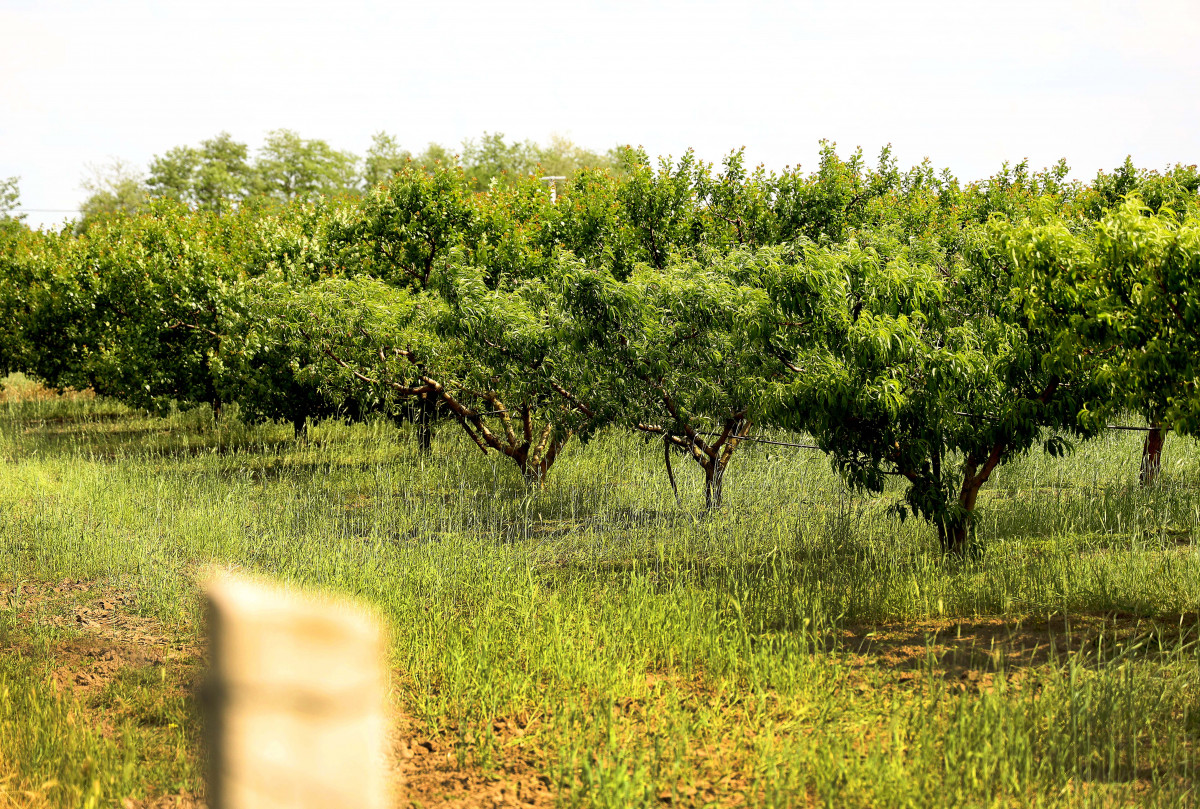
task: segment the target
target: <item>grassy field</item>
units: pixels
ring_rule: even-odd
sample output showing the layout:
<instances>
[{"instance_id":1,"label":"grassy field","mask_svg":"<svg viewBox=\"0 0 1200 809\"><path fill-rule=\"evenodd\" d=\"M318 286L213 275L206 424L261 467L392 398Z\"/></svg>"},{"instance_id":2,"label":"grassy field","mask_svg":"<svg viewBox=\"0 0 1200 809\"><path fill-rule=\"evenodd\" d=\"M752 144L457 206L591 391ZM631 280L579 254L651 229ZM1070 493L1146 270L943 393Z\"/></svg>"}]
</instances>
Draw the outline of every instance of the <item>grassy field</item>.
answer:
<instances>
[{"instance_id":1,"label":"grassy field","mask_svg":"<svg viewBox=\"0 0 1200 809\"><path fill-rule=\"evenodd\" d=\"M1200 767L1200 544L1200 454L1192 441L1169 439L1162 483L1148 492L1135 486L1141 435L1113 432L1062 461L1036 454L998 472L981 497L983 551L966 561L943 561L926 524L889 517L891 499L848 494L819 453L762 445L740 449L728 476L725 509L704 517L700 476L678 462L684 506L677 506L663 475L660 445L616 434L568 451L543 490L527 490L514 470L445 427L425 457L408 431L389 425L316 424L302 443L285 427L248 428L201 410L154 419L88 396L53 397L20 378L9 378L0 417L0 806L197 806L204 781L194 694L204 663L197 580L207 564L219 563L360 596L389 617L397 734L394 758L401 806L1193 806Z\"/></svg>"}]
</instances>

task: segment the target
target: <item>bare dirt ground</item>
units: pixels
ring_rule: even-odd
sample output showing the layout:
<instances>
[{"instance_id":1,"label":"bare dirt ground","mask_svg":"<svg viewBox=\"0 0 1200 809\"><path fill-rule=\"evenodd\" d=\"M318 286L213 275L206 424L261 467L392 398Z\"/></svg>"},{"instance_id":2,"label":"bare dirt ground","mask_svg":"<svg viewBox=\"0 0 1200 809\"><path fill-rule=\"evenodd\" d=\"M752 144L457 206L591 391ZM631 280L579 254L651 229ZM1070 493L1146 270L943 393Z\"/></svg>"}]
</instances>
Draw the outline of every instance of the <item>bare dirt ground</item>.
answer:
<instances>
[{"instance_id":1,"label":"bare dirt ground","mask_svg":"<svg viewBox=\"0 0 1200 809\"><path fill-rule=\"evenodd\" d=\"M474 765L459 766L453 740L431 737L421 732L417 724L404 714L398 713L394 726L394 767L396 800L399 807L493 808L504 807L548 807L554 805L554 794L551 790L551 780L538 772L535 760L506 745L520 738L524 731L519 720L498 719L494 722L493 731L501 742L501 748L510 751L490 775Z\"/></svg>"}]
</instances>

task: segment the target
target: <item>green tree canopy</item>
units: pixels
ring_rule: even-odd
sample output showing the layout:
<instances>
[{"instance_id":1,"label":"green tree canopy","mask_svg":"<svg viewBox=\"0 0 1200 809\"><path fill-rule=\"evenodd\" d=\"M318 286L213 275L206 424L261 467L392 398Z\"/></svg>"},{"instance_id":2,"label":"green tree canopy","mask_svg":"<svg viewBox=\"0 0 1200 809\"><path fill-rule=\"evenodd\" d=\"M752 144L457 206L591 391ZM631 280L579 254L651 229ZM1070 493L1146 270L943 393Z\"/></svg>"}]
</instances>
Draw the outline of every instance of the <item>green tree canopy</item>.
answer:
<instances>
[{"instance_id":1,"label":"green tree canopy","mask_svg":"<svg viewBox=\"0 0 1200 809\"><path fill-rule=\"evenodd\" d=\"M295 131L277 128L268 134L255 162L256 190L267 197L282 201L289 201L319 195L330 196L355 192L357 188L357 157L349 152L336 150L323 140L301 138Z\"/></svg>"},{"instance_id":2,"label":"green tree canopy","mask_svg":"<svg viewBox=\"0 0 1200 809\"><path fill-rule=\"evenodd\" d=\"M1027 266L1030 277L1026 306L1030 318L1054 326L1055 350L1060 357L1087 355L1098 358L1094 367L1097 383L1109 387L1117 403L1142 414L1152 423L1162 423L1185 434L1200 435L1200 372L1195 359L1200 351L1200 302L1195 291L1200 288L1200 217L1195 212L1181 218L1165 207L1155 214L1138 196L1132 196L1085 233L1076 233L1059 222L1023 225L1007 233L1007 246L1016 260Z\"/></svg>"},{"instance_id":3,"label":"green tree canopy","mask_svg":"<svg viewBox=\"0 0 1200 809\"><path fill-rule=\"evenodd\" d=\"M14 214L15 210L20 207L19 177L14 176L0 181L0 235L24 228L25 214Z\"/></svg>"},{"instance_id":4,"label":"green tree canopy","mask_svg":"<svg viewBox=\"0 0 1200 809\"><path fill-rule=\"evenodd\" d=\"M234 141L228 133L223 132L212 138L201 142L198 147L180 146L152 159L147 184L149 194L175 199L193 208L218 212L232 210L254 191L257 173L248 160L248 148L245 144Z\"/></svg>"},{"instance_id":5,"label":"green tree canopy","mask_svg":"<svg viewBox=\"0 0 1200 809\"><path fill-rule=\"evenodd\" d=\"M1107 391L1090 383L1089 358L1057 352L1053 337L1062 325L1029 318L1022 308L1027 269L1002 249L1004 241L990 229L968 232L969 249L959 256L944 253L935 237L918 240L901 232L859 232L845 245L807 248L806 261L826 264L845 279L845 293L822 320L825 325L809 351L799 352L789 361L795 372L778 390L777 424L810 432L853 487L879 492L889 474L901 477L908 485L898 514L916 514L932 521L946 550L961 553L967 546L978 493L997 467L1040 443L1052 454L1068 449L1063 433L1088 438L1099 426L1095 420L1080 419L1081 411L1108 404Z\"/></svg>"},{"instance_id":6,"label":"green tree canopy","mask_svg":"<svg viewBox=\"0 0 1200 809\"><path fill-rule=\"evenodd\" d=\"M767 416L766 390L788 370L778 352L761 350L781 330L789 330L767 292L791 274L784 253L776 247L755 251L740 249L705 262L675 258L662 269L644 263L623 281L606 268L577 265L562 277L561 307L570 314L575 389L588 391L597 420L663 439L669 482L676 487L670 460L672 451L683 452L704 470L706 507L720 507L724 474L740 441Z\"/></svg>"},{"instance_id":7,"label":"green tree canopy","mask_svg":"<svg viewBox=\"0 0 1200 809\"><path fill-rule=\"evenodd\" d=\"M372 145L368 148L363 164L362 191L368 192L376 186L389 180L413 160L410 152L402 148L396 138L383 130L372 135Z\"/></svg>"},{"instance_id":8,"label":"green tree canopy","mask_svg":"<svg viewBox=\"0 0 1200 809\"><path fill-rule=\"evenodd\" d=\"M81 216L76 229L82 234L98 223L116 217L134 214L145 209L149 200L149 195L140 172L132 165L120 159L114 159L102 166L92 166L80 185L89 195L82 204L80 210Z\"/></svg>"}]
</instances>

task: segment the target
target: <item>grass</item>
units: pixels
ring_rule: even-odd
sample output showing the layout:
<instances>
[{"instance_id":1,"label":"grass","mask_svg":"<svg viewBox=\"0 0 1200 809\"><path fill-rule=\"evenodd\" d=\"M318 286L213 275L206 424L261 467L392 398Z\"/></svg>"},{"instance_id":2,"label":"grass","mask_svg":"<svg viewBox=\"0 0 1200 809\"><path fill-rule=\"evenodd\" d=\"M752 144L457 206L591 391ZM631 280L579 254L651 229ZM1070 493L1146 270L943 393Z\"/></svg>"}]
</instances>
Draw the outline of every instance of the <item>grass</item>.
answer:
<instances>
[{"instance_id":1,"label":"grass","mask_svg":"<svg viewBox=\"0 0 1200 809\"><path fill-rule=\"evenodd\" d=\"M1200 457L1194 443L1171 436L1160 486L1138 489L1139 436L1114 432L1059 460L1035 454L1000 470L981 498L981 553L962 562L940 559L928 526L888 516L892 493L876 498L848 494L820 454L766 446L741 449L726 480L726 508L702 517L702 478L682 469L680 509L663 478L659 446L616 433L567 451L543 489L529 490L503 460L485 456L447 426L424 457L410 434L389 425L316 424L305 443L291 441L289 427L250 428L201 410L154 418L88 396L48 397L23 380L10 378L0 408L0 592L0 771L0 805L118 806L201 792L202 763L190 682L200 667L197 579L205 564L221 563L360 596L390 618L396 708L412 744L408 798L428 806L504 788L535 805L596 806L732 805L773 806L1189 806L1197 803L1200 557L1191 537L1200 525ZM101 637L123 660L86 687L72 683L73 673L104 662L78 653ZM135 649L152 647L161 660L139 662Z\"/></svg>"}]
</instances>

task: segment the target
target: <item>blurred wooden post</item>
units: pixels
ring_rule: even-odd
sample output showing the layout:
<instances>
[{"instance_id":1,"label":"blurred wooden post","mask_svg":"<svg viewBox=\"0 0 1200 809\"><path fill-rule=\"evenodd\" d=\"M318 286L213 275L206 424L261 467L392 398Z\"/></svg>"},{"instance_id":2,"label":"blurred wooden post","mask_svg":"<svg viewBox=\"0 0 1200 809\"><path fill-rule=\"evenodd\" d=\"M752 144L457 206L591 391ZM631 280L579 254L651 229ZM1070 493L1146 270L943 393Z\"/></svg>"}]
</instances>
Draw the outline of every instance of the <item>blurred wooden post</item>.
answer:
<instances>
[{"instance_id":1,"label":"blurred wooden post","mask_svg":"<svg viewBox=\"0 0 1200 809\"><path fill-rule=\"evenodd\" d=\"M210 775L207 802L211 809L281 809L285 807L380 809L387 804L386 721L386 682L383 635L378 620L360 608L225 573L215 576L206 589L211 665L208 684L208 728Z\"/></svg>"}]
</instances>

